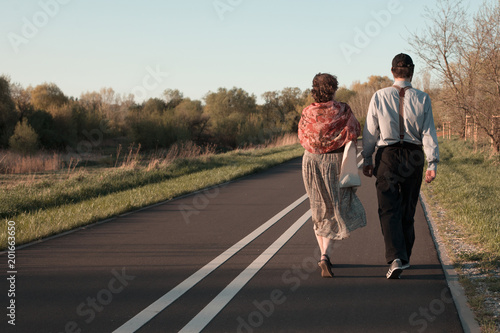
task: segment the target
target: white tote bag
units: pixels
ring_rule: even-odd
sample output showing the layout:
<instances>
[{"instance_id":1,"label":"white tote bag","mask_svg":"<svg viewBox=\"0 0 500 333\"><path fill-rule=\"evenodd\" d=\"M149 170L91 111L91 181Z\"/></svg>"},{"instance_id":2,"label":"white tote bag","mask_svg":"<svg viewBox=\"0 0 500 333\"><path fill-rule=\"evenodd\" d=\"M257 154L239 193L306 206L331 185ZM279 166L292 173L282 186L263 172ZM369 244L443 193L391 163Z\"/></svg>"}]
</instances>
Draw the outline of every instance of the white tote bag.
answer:
<instances>
[{"instance_id":1,"label":"white tote bag","mask_svg":"<svg viewBox=\"0 0 500 333\"><path fill-rule=\"evenodd\" d=\"M358 173L357 160L357 149L355 141L350 141L345 146L344 150L339 179L340 188L352 187L356 187L361 185L361 181L360 177Z\"/></svg>"}]
</instances>

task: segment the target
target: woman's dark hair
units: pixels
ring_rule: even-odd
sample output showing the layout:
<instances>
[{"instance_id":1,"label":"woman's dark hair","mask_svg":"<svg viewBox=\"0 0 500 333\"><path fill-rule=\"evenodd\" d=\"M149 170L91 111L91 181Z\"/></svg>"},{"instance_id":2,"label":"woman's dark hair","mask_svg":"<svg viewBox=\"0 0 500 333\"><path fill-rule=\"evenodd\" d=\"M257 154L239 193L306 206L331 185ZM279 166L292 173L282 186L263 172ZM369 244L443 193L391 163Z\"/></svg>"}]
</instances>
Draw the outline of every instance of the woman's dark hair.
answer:
<instances>
[{"instance_id":1,"label":"woman's dark hair","mask_svg":"<svg viewBox=\"0 0 500 333\"><path fill-rule=\"evenodd\" d=\"M328 102L332 100L338 88L338 82L336 77L330 74L324 73L318 73L313 80L313 87L311 93L314 100L318 103L323 103Z\"/></svg>"}]
</instances>

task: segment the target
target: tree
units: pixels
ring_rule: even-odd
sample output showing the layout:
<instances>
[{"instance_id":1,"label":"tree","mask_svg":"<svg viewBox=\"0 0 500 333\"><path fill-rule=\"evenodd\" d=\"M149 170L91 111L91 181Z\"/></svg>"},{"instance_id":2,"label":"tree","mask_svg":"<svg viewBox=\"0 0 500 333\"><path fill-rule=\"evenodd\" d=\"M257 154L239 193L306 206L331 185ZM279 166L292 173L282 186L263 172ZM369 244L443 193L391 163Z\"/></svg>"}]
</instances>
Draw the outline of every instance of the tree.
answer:
<instances>
[{"instance_id":1,"label":"tree","mask_svg":"<svg viewBox=\"0 0 500 333\"><path fill-rule=\"evenodd\" d=\"M356 96L356 92L347 88L343 87L340 87L337 91L335 96L335 100L340 101L338 102L350 103L351 99L355 97Z\"/></svg>"},{"instance_id":2,"label":"tree","mask_svg":"<svg viewBox=\"0 0 500 333\"><path fill-rule=\"evenodd\" d=\"M262 113L265 124L269 127L273 127L277 129L281 132L296 132L301 113L303 108L309 104L304 105L310 94L310 91L302 92L298 87L287 87L280 91L271 91L263 93L262 96L265 102L262 108Z\"/></svg>"},{"instance_id":3,"label":"tree","mask_svg":"<svg viewBox=\"0 0 500 333\"><path fill-rule=\"evenodd\" d=\"M173 131L174 129L166 127L161 116L157 113L143 117L139 117L137 113L128 114L127 119L128 127L127 136L136 143L141 144L141 147L145 149L154 149L162 147L164 148L168 146L168 144L176 141L176 137L173 138L173 142L169 142L168 138L173 136Z\"/></svg>"},{"instance_id":4,"label":"tree","mask_svg":"<svg viewBox=\"0 0 500 333\"><path fill-rule=\"evenodd\" d=\"M422 33L413 33L409 40L416 54L423 59L429 68L438 75L442 86L441 100L451 109L451 121L460 124L461 136L465 135L465 125L466 117L470 116L478 127L482 129L492 140L497 153L500 145L500 136L496 127L492 124L492 120L500 115L500 6L499 2L489 4L485 2L473 18L468 15L461 0L439 0L436 9L426 9L426 19L431 22Z\"/></svg>"},{"instance_id":5,"label":"tree","mask_svg":"<svg viewBox=\"0 0 500 333\"><path fill-rule=\"evenodd\" d=\"M393 80L386 76L370 76L367 82L362 83L358 81L356 81L352 84L350 89L356 94L349 99L349 104L355 115L357 119L361 122L365 120L368 109L369 104L374 93L378 90L393 85Z\"/></svg>"},{"instance_id":6,"label":"tree","mask_svg":"<svg viewBox=\"0 0 500 333\"><path fill-rule=\"evenodd\" d=\"M61 107L70 100L67 96L66 97L58 86L53 83L43 83L31 89L29 87L28 90L30 91L32 104L35 109L49 111L47 112L53 113L54 110Z\"/></svg>"},{"instance_id":7,"label":"tree","mask_svg":"<svg viewBox=\"0 0 500 333\"><path fill-rule=\"evenodd\" d=\"M162 115L166 109L166 104L163 100L156 98L149 98L144 104L142 113L145 115L150 115L155 114Z\"/></svg>"},{"instance_id":8,"label":"tree","mask_svg":"<svg viewBox=\"0 0 500 333\"><path fill-rule=\"evenodd\" d=\"M283 120L284 120L282 116L283 112L280 111L280 97L279 99L280 91L269 91L264 93L260 96L264 99L264 103L261 108L262 112L262 116L266 126L271 127L280 127Z\"/></svg>"},{"instance_id":9,"label":"tree","mask_svg":"<svg viewBox=\"0 0 500 333\"><path fill-rule=\"evenodd\" d=\"M311 89L307 89L302 92L302 96L301 101L302 99L302 103L299 107L298 105L298 110L299 114L302 114L302 110L306 107L314 102L314 100L311 93Z\"/></svg>"},{"instance_id":10,"label":"tree","mask_svg":"<svg viewBox=\"0 0 500 333\"><path fill-rule=\"evenodd\" d=\"M4 76L0 76L0 146L6 146L10 137L13 133L17 122L18 122L19 116L14 103L11 97L11 93L9 83L9 79Z\"/></svg>"},{"instance_id":11,"label":"tree","mask_svg":"<svg viewBox=\"0 0 500 333\"><path fill-rule=\"evenodd\" d=\"M31 103L31 96L29 91L21 86L19 83L12 83L10 86L11 96L14 103L19 114L19 117L22 118L26 116L29 112L33 110L33 107Z\"/></svg>"},{"instance_id":12,"label":"tree","mask_svg":"<svg viewBox=\"0 0 500 333\"><path fill-rule=\"evenodd\" d=\"M234 87L230 90L223 88L219 88L217 92L209 92L205 97L205 112L213 118L224 117L230 116L232 114L248 115L256 112L256 98L254 94L250 95L245 91L243 89Z\"/></svg>"},{"instance_id":13,"label":"tree","mask_svg":"<svg viewBox=\"0 0 500 333\"><path fill-rule=\"evenodd\" d=\"M86 92L81 94L79 99L79 103L85 108L90 111L98 112L102 112L103 103L103 99L101 94L99 92L93 91L91 92Z\"/></svg>"},{"instance_id":14,"label":"tree","mask_svg":"<svg viewBox=\"0 0 500 333\"><path fill-rule=\"evenodd\" d=\"M183 93L176 89L174 90L170 89L166 89L163 93L164 99L166 103L168 109L173 109L183 101Z\"/></svg>"},{"instance_id":15,"label":"tree","mask_svg":"<svg viewBox=\"0 0 500 333\"><path fill-rule=\"evenodd\" d=\"M178 123L182 126L187 128L191 140L199 141L205 129L209 119L207 115L203 114L203 108L201 102L202 101L194 100L187 98L181 101L175 108L174 113Z\"/></svg>"},{"instance_id":16,"label":"tree","mask_svg":"<svg viewBox=\"0 0 500 333\"><path fill-rule=\"evenodd\" d=\"M51 114L45 111L39 110L34 111L26 112L26 118L30 126L34 129L38 136L39 146L46 149L55 149L64 147L64 143L59 130L58 132L55 125L54 120Z\"/></svg>"},{"instance_id":17,"label":"tree","mask_svg":"<svg viewBox=\"0 0 500 333\"><path fill-rule=\"evenodd\" d=\"M425 70L420 73L422 74L414 74L412 81L412 86L416 88L425 92L427 92L433 89L434 88L431 84L431 74L429 70Z\"/></svg>"},{"instance_id":18,"label":"tree","mask_svg":"<svg viewBox=\"0 0 500 333\"><path fill-rule=\"evenodd\" d=\"M301 112L302 111L301 107L304 103L304 97L300 88L294 87L289 87L282 90L280 98L283 112L284 112L284 126L282 126L283 131L288 132L297 132L298 128L298 124L300 120Z\"/></svg>"},{"instance_id":19,"label":"tree","mask_svg":"<svg viewBox=\"0 0 500 333\"><path fill-rule=\"evenodd\" d=\"M135 105L134 100L134 94L125 94L121 95L116 93L112 88L102 88L98 91L95 91L83 93L80 96L79 103L91 113L97 113L95 116L100 118L108 124L109 131L117 134L123 131L125 127L125 119L130 109Z\"/></svg>"},{"instance_id":20,"label":"tree","mask_svg":"<svg viewBox=\"0 0 500 333\"><path fill-rule=\"evenodd\" d=\"M230 90L223 88L219 88L217 92L209 92L205 97L205 114L210 117L209 120L210 133L215 141L223 145L234 147L238 146L239 136L242 126L249 117L257 112L256 99L255 95L250 95L242 89L234 87Z\"/></svg>"},{"instance_id":21,"label":"tree","mask_svg":"<svg viewBox=\"0 0 500 333\"><path fill-rule=\"evenodd\" d=\"M52 111L49 112L53 118L53 124L55 132L58 134L57 139L61 146L58 148L64 149L69 146L74 147L78 146L79 139L85 139L82 135L82 130L85 126L84 122L86 111L77 101L70 101L58 107L51 107Z\"/></svg>"},{"instance_id":22,"label":"tree","mask_svg":"<svg viewBox=\"0 0 500 333\"><path fill-rule=\"evenodd\" d=\"M10 147L15 151L25 154L30 154L35 152L38 146L38 136L32 127L28 123L27 119L24 119L15 126L14 134L10 137L9 142Z\"/></svg>"}]
</instances>

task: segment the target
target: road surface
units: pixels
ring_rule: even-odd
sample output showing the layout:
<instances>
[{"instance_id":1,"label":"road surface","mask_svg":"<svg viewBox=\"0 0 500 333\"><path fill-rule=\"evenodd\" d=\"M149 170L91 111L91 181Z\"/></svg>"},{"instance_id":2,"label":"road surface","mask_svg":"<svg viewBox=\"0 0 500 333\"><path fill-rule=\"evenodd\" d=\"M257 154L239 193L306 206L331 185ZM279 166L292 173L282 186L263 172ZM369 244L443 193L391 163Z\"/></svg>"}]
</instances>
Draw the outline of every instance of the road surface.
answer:
<instances>
[{"instance_id":1,"label":"road surface","mask_svg":"<svg viewBox=\"0 0 500 333\"><path fill-rule=\"evenodd\" d=\"M350 238L336 243L333 258L335 278L331 279L321 278L318 266L319 252L312 229L308 202L301 177L301 159L298 158L263 172L205 191L200 192L113 219L104 223L17 250L15 292L16 326L8 325L8 272L6 254L1 255L3 279L1 297L3 310L2 332L218 332L396 332L463 332L420 204L416 214L416 241L410 269L403 272L400 280L387 280L382 236L378 220L374 179L363 177L358 194L366 209L368 222L365 228L353 232Z\"/></svg>"}]
</instances>

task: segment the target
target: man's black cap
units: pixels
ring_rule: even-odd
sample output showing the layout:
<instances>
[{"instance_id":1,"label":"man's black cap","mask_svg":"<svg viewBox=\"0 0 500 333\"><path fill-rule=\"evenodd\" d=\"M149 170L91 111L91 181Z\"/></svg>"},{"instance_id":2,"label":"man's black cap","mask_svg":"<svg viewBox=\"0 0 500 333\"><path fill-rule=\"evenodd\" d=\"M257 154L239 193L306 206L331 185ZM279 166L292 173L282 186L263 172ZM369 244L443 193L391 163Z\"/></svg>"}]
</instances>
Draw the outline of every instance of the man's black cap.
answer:
<instances>
[{"instance_id":1,"label":"man's black cap","mask_svg":"<svg viewBox=\"0 0 500 333\"><path fill-rule=\"evenodd\" d=\"M414 65L412 59L409 55L403 53L399 53L401 54L396 55L393 60L392 63L392 67L413 67Z\"/></svg>"}]
</instances>

